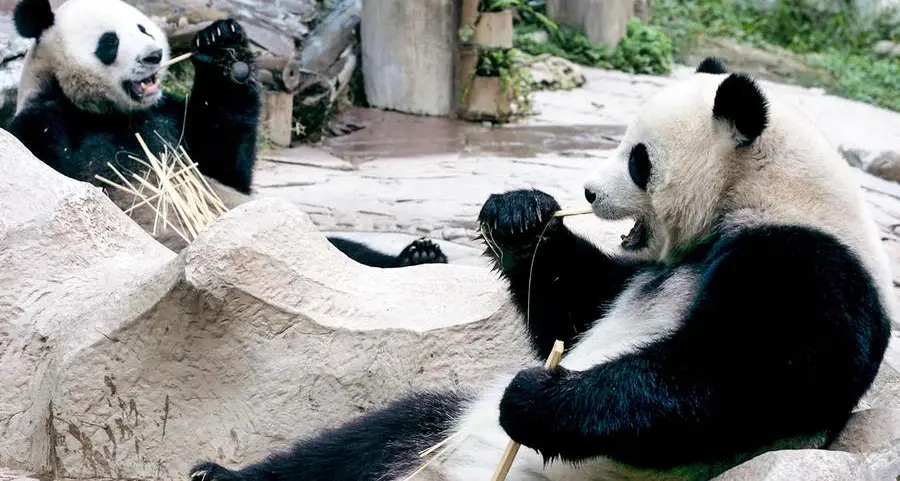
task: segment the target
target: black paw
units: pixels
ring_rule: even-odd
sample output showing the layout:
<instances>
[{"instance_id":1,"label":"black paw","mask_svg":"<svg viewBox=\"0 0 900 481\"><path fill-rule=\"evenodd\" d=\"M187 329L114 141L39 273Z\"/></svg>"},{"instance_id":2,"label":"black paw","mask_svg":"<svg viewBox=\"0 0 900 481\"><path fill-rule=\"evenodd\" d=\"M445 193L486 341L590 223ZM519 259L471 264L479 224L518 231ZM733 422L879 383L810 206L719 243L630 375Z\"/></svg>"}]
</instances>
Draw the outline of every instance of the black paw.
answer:
<instances>
[{"instance_id":1,"label":"black paw","mask_svg":"<svg viewBox=\"0 0 900 481\"><path fill-rule=\"evenodd\" d=\"M218 20L197 33L192 43L193 58L196 64L214 64L222 66L235 81L243 82L251 75L252 54L249 49L248 39L245 32L237 21L230 19L225 20Z\"/></svg>"},{"instance_id":2,"label":"black paw","mask_svg":"<svg viewBox=\"0 0 900 481\"><path fill-rule=\"evenodd\" d=\"M237 21L230 19L225 20L218 20L198 32L195 37L192 46L194 50L195 54L211 56L218 55L222 49L247 47L247 38L244 31Z\"/></svg>"},{"instance_id":3,"label":"black paw","mask_svg":"<svg viewBox=\"0 0 900 481\"><path fill-rule=\"evenodd\" d=\"M204 462L193 467L190 471L190 477L189 481L241 481L242 478L236 473L217 464L209 462Z\"/></svg>"},{"instance_id":4,"label":"black paw","mask_svg":"<svg viewBox=\"0 0 900 481\"><path fill-rule=\"evenodd\" d=\"M404 249L397 257L397 265L403 267L424 264L447 263L447 258L442 251L439 245L428 239L422 238L413 242Z\"/></svg>"},{"instance_id":5,"label":"black paw","mask_svg":"<svg viewBox=\"0 0 900 481\"><path fill-rule=\"evenodd\" d=\"M494 194L490 196L481 209L478 219L482 237L489 245L505 250L518 250L532 246L545 228L547 223L556 220L551 216L561 208L558 202L551 196L539 190L530 189L526 190L516 190L500 194Z\"/></svg>"},{"instance_id":6,"label":"black paw","mask_svg":"<svg viewBox=\"0 0 900 481\"><path fill-rule=\"evenodd\" d=\"M499 406L500 415L499 423L512 440L537 451L547 459L559 456L562 446L566 445L565 422L558 414L566 401L567 390L564 385L571 373L560 367L548 370L543 367L536 367L520 371L507 387Z\"/></svg>"}]
</instances>

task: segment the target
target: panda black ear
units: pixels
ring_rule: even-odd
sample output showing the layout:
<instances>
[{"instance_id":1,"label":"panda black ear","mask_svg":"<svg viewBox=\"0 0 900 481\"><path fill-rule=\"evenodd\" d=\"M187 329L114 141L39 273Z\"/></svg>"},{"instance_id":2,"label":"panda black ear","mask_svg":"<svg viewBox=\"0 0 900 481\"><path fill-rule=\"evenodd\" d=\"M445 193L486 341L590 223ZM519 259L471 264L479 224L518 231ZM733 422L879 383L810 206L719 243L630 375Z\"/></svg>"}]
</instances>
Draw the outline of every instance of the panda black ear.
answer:
<instances>
[{"instance_id":1,"label":"panda black ear","mask_svg":"<svg viewBox=\"0 0 900 481\"><path fill-rule=\"evenodd\" d=\"M54 24L55 17L50 4L49 0L21 0L14 9L14 23L17 31L22 37L29 38L39 38L43 32Z\"/></svg>"},{"instance_id":2,"label":"panda black ear","mask_svg":"<svg viewBox=\"0 0 900 481\"><path fill-rule=\"evenodd\" d=\"M759 137L768 125L768 101L760 88L752 78L744 74L735 73L730 75L719 85L716 95L713 110L714 119L725 122L735 131L737 147L743 147L751 144Z\"/></svg>"},{"instance_id":3,"label":"panda black ear","mask_svg":"<svg viewBox=\"0 0 900 481\"><path fill-rule=\"evenodd\" d=\"M707 57L699 64L695 72L696 73L719 74L723 74L728 72L721 60L715 57Z\"/></svg>"}]
</instances>

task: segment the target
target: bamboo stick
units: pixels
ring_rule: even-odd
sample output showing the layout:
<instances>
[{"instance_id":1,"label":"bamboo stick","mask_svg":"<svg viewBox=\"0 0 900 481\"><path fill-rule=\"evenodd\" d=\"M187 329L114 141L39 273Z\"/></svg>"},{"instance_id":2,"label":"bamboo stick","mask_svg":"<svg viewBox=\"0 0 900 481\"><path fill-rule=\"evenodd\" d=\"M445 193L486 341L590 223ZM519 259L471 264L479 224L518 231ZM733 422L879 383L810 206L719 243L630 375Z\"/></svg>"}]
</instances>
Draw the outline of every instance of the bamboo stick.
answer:
<instances>
[{"instance_id":1,"label":"bamboo stick","mask_svg":"<svg viewBox=\"0 0 900 481\"><path fill-rule=\"evenodd\" d=\"M592 208L588 207L589 208L571 209L566 209L560 210L553 214L553 217L561 217L590 214L593 213Z\"/></svg>"},{"instance_id":2,"label":"bamboo stick","mask_svg":"<svg viewBox=\"0 0 900 481\"><path fill-rule=\"evenodd\" d=\"M520 446L519 444L511 440L507 445L500 463L492 478L492 481L504 481L511 467ZM548 358L545 364L545 369L551 369L557 366L561 358L564 351L564 342L557 340L554 345Z\"/></svg>"}]
</instances>

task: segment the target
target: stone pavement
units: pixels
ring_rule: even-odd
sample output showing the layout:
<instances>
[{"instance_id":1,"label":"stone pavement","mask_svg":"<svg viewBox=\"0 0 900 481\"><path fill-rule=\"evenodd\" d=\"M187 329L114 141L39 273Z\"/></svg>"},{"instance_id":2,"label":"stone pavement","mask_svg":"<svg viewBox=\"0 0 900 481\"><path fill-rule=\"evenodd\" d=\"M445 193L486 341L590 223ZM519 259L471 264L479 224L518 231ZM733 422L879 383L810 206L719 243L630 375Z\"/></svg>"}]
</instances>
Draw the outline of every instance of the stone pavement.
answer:
<instances>
[{"instance_id":1,"label":"stone pavement","mask_svg":"<svg viewBox=\"0 0 900 481\"><path fill-rule=\"evenodd\" d=\"M536 187L555 195L565 207L584 206L582 181L595 163L610 154L643 102L674 79L691 73L691 68L681 67L670 77L637 76L611 71L585 69L586 85L571 91L539 92L534 95L535 116L501 128L444 119L407 116L398 113L359 109L346 113L347 120L367 127L344 137L329 139L319 146L263 153L254 183L258 195L283 197L299 204L323 231L346 231L350 237L364 238L397 252L414 236L425 235L470 246L477 212L489 194L515 188ZM769 83L798 106L837 148L854 152L865 162L883 152L900 150L900 114L825 94L817 90ZM900 262L900 240L892 229L900 220L900 185L857 171L895 260ZM618 234L626 233L630 225L626 223L594 230L602 232L602 241L616 242ZM596 226L601 221L583 216L566 220L575 226ZM456 246L451 262L473 252ZM373 235L360 232L395 233L390 235Z\"/></svg>"}]
</instances>

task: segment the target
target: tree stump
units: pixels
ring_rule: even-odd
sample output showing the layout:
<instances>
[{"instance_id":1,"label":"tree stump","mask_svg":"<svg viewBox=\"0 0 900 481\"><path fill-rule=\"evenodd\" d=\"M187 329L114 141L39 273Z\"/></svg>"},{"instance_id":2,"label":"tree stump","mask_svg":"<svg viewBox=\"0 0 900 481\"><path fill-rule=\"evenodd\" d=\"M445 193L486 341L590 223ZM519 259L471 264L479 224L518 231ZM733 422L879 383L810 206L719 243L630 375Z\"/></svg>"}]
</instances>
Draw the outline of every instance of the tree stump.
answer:
<instances>
[{"instance_id":1,"label":"tree stump","mask_svg":"<svg viewBox=\"0 0 900 481\"><path fill-rule=\"evenodd\" d=\"M366 98L371 106L413 114L447 116L454 111L454 85L459 12L456 0L363 0L361 34L362 65Z\"/></svg>"},{"instance_id":2,"label":"tree stump","mask_svg":"<svg viewBox=\"0 0 900 481\"><path fill-rule=\"evenodd\" d=\"M613 46L625 35L627 24L635 12L635 0L547 0L546 4L548 16L559 24L582 31L592 43Z\"/></svg>"}]
</instances>

